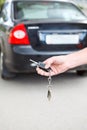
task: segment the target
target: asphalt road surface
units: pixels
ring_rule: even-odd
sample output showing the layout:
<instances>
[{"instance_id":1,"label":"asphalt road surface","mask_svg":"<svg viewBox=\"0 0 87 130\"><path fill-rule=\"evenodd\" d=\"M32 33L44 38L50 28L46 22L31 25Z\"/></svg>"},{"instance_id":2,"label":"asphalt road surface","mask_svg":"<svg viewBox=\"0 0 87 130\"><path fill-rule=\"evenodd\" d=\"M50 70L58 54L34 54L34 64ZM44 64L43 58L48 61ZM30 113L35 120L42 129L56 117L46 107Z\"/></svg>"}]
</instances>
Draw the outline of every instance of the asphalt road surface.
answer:
<instances>
[{"instance_id":1,"label":"asphalt road surface","mask_svg":"<svg viewBox=\"0 0 87 130\"><path fill-rule=\"evenodd\" d=\"M21 75L15 79L11 80L5 81L0 78L0 130L87 130L87 75L86 75L82 77L77 76L74 72L72 73L67 73L53 77L52 80L52 97L50 101L48 101L47 96L47 86L48 82L46 77L43 77L36 74L22 75Z\"/></svg>"}]
</instances>

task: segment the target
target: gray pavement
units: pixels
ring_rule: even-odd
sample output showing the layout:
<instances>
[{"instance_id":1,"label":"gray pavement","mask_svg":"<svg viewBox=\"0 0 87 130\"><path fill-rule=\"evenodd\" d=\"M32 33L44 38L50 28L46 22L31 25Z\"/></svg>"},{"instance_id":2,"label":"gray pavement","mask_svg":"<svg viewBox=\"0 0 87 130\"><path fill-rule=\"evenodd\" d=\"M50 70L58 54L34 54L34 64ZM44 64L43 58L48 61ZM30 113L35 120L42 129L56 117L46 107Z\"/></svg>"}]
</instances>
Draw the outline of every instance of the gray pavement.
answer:
<instances>
[{"instance_id":1,"label":"gray pavement","mask_svg":"<svg viewBox=\"0 0 87 130\"><path fill-rule=\"evenodd\" d=\"M40 76L36 74L25 75L21 75L17 78L13 80L11 80L5 81L0 78L0 130L87 130L87 75L82 77L78 77L75 73L66 73L61 75L53 77L53 80L52 85L53 83L52 92L52 96L51 101L48 101L46 96L47 92L47 78L45 77Z\"/></svg>"}]
</instances>

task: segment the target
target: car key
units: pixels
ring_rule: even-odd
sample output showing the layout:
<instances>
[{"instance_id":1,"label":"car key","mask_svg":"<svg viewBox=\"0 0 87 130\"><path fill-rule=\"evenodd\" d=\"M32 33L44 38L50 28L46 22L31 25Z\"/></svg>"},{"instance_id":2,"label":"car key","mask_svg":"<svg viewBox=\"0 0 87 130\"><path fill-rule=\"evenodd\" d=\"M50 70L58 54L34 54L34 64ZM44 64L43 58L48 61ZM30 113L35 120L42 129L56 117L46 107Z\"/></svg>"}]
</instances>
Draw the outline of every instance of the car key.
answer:
<instances>
[{"instance_id":1,"label":"car key","mask_svg":"<svg viewBox=\"0 0 87 130\"><path fill-rule=\"evenodd\" d=\"M46 70L45 65L44 63L39 61L40 62L33 61L35 60L30 59L30 61L36 64L36 66L47 72L48 72L52 69L48 68Z\"/></svg>"},{"instance_id":2,"label":"car key","mask_svg":"<svg viewBox=\"0 0 87 130\"><path fill-rule=\"evenodd\" d=\"M44 63L39 61L40 62L33 61L35 60L30 59L30 61L36 64L36 66L37 66L43 70L46 70L44 71L49 72L48 81L48 86L47 97L50 102L51 96L51 91L52 83L51 85L52 79L50 72L51 68L46 69L45 66L45 64Z\"/></svg>"}]
</instances>

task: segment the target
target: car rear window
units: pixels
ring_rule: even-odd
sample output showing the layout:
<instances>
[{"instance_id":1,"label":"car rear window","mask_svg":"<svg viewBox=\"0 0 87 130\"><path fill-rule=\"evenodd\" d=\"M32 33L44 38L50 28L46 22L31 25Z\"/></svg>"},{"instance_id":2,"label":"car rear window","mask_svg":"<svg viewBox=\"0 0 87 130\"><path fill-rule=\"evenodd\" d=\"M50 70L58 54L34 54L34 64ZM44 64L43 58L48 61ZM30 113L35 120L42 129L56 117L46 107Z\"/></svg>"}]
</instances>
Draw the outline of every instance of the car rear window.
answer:
<instances>
[{"instance_id":1,"label":"car rear window","mask_svg":"<svg viewBox=\"0 0 87 130\"><path fill-rule=\"evenodd\" d=\"M53 19L55 18L59 20L65 20L63 21L70 20L68 21L76 20L74 21L78 20L82 20L86 19L86 16L75 6L71 3L61 2L57 2L53 1L55 2L49 1L50 2L40 1L41 2L36 1L38 2L34 1L35 2L29 1L25 1L27 2L21 1L17 1L19 2L14 2L14 19L17 19L15 20L20 19L24 20L27 19L31 20L34 19Z\"/></svg>"}]
</instances>

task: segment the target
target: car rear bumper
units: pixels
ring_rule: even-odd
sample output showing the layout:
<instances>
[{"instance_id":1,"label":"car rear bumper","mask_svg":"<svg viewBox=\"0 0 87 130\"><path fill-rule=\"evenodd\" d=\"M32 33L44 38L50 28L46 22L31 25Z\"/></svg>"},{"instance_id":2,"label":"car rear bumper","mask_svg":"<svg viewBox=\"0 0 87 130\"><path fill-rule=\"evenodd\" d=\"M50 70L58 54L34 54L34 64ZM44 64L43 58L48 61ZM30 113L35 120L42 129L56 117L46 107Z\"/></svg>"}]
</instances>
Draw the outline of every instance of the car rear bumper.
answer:
<instances>
[{"instance_id":1,"label":"car rear bumper","mask_svg":"<svg viewBox=\"0 0 87 130\"><path fill-rule=\"evenodd\" d=\"M75 51L65 51L51 52L51 51L49 52L45 51L47 52L43 51L38 51L34 50L31 46L12 46L11 48L11 52L8 53L10 54L6 54L6 57L4 62L5 62L7 68L10 72L23 73L35 72L35 70L36 66L30 62L30 59L32 59L36 61L43 61L48 58L52 56L59 55L65 55L73 52ZM87 67L87 66L81 66L81 70L82 69L85 69L86 71ZM78 68L76 69L80 69L80 67Z\"/></svg>"}]
</instances>

